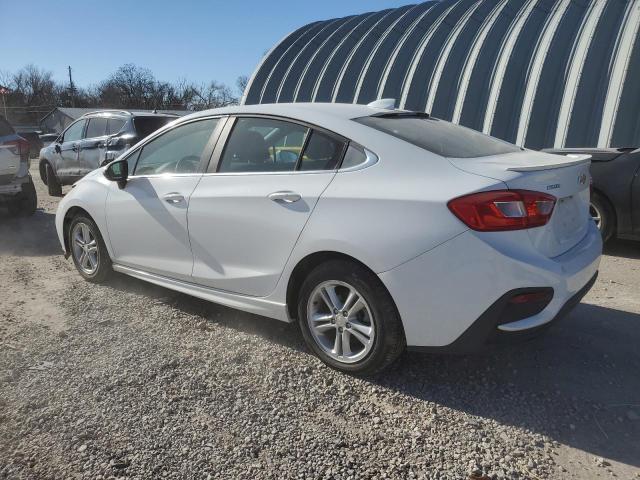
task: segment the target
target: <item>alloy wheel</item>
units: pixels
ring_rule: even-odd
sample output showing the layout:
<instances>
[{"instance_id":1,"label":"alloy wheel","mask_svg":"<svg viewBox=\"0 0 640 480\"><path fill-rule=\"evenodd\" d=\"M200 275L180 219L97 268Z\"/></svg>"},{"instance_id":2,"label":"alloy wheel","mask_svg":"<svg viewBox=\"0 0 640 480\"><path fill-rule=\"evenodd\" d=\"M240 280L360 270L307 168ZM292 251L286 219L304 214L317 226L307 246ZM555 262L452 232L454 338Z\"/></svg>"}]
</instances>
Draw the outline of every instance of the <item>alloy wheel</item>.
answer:
<instances>
[{"instance_id":1,"label":"alloy wheel","mask_svg":"<svg viewBox=\"0 0 640 480\"><path fill-rule=\"evenodd\" d=\"M74 227L72 233L72 247L74 259L81 270L88 275L92 275L97 271L99 264L99 257L97 241L90 227L86 223L79 222Z\"/></svg>"},{"instance_id":2,"label":"alloy wheel","mask_svg":"<svg viewBox=\"0 0 640 480\"><path fill-rule=\"evenodd\" d=\"M347 283L331 279L320 284L312 291L307 304L307 319L311 333L316 343L328 356L342 363L353 363L363 359L372 349L376 332L371 311L364 297L352 286Z\"/></svg>"},{"instance_id":3,"label":"alloy wheel","mask_svg":"<svg viewBox=\"0 0 640 480\"><path fill-rule=\"evenodd\" d=\"M590 204L589 212L596 225L598 229L601 229L602 218L602 214L595 204L593 203Z\"/></svg>"}]
</instances>

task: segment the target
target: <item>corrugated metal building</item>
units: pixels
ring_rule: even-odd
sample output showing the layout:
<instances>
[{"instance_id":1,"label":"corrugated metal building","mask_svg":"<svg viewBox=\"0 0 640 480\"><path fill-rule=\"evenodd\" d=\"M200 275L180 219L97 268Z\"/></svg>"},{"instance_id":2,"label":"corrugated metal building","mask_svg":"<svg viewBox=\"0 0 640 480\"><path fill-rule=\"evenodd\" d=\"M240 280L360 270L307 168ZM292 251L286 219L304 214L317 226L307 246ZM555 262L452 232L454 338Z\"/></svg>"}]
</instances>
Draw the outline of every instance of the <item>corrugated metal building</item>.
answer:
<instances>
[{"instance_id":1,"label":"corrugated metal building","mask_svg":"<svg viewBox=\"0 0 640 480\"><path fill-rule=\"evenodd\" d=\"M430 112L434 115L531 148L555 147L640 146L640 0L443 0L313 23L302 27L286 37L265 56L251 78L242 101L247 104L297 101L367 103L379 98L397 98L397 107Z\"/></svg>"}]
</instances>

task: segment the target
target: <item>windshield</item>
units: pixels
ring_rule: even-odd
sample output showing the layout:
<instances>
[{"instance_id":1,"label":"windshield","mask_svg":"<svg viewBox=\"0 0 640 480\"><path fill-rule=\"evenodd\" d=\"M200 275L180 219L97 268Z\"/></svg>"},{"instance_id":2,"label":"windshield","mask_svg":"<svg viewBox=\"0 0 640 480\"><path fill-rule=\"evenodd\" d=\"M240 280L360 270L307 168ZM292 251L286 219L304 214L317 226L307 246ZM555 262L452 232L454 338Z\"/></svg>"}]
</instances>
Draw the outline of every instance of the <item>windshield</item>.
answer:
<instances>
[{"instance_id":1,"label":"windshield","mask_svg":"<svg viewBox=\"0 0 640 480\"><path fill-rule=\"evenodd\" d=\"M408 142L426 150L444 157L459 158L480 157L522 151L519 147L468 128L435 118L417 114L414 116L405 114L396 116L390 115L361 117L353 120Z\"/></svg>"},{"instance_id":2,"label":"windshield","mask_svg":"<svg viewBox=\"0 0 640 480\"><path fill-rule=\"evenodd\" d=\"M152 133L159 129L170 122L176 119L178 117L171 117L159 116L157 117L149 116L134 117L134 124L140 140L148 136Z\"/></svg>"}]
</instances>

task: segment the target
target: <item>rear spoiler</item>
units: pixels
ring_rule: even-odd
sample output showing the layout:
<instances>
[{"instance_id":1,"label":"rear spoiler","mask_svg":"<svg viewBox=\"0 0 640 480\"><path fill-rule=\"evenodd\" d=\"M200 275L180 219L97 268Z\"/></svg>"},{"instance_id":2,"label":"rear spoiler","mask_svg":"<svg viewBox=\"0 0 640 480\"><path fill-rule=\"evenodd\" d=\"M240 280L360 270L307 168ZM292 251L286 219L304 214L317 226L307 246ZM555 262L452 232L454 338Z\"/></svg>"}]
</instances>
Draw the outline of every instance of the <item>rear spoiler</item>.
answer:
<instances>
[{"instance_id":1,"label":"rear spoiler","mask_svg":"<svg viewBox=\"0 0 640 480\"><path fill-rule=\"evenodd\" d=\"M546 170L561 168L583 164L588 164L591 159L591 155L583 154L569 154L565 156L558 155L558 159L534 165L520 166L509 167L505 170L519 172Z\"/></svg>"}]
</instances>

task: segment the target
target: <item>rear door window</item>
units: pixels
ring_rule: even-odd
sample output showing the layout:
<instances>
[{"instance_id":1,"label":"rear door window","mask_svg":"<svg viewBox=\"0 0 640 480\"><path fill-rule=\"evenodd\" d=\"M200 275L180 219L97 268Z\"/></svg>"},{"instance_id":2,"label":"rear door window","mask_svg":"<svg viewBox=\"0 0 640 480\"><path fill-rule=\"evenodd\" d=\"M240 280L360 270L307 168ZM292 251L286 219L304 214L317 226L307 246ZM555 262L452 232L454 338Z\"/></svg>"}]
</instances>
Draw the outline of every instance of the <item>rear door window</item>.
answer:
<instances>
[{"instance_id":1,"label":"rear door window","mask_svg":"<svg viewBox=\"0 0 640 480\"><path fill-rule=\"evenodd\" d=\"M301 160L299 170L305 171L324 170L328 170L335 169L340 161L344 150L344 143L321 132L314 130L308 142Z\"/></svg>"},{"instance_id":2,"label":"rear door window","mask_svg":"<svg viewBox=\"0 0 640 480\"><path fill-rule=\"evenodd\" d=\"M354 119L355 121L405 141L443 157L462 158L478 157L516 152L522 150L517 146L468 128L435 118L416 114L415 116L407 115L388 115L363 117Z\"/></svg>"},{"instance_id":3,"label":"rear door window","mask_svg":"<svg viewBox=\"0 0 640 480\"><path fill-rule=\"evenodd\" d=\"M101 137L106 135L107 127L107 118L101 117L96 117L88 119L88 125L86 131L85 138L92 138Z\"/></svg>"},{"instance_id":4,"label":"rear door window","mask_svg":"<svg viewBox=\"0 0 640 480\"><path fill-rule=\"evenodd\" d=\"M110 135L114 135L120 132L126 122L126 120L121 118L110 118L108 119L107 134Z\"/></svg>"},{"instance_id":5,"label":"rear door window","mask_svg":"<svg viewBox=\"0 0 640 480\"><path fill-rule=\"evenodd\" d=\"M256 118L242 117L237 119L223 153L218 170L220 172L281 172L294 171L309 129L304 126L290 122L266 118Z\"/></svg>"}]
</instances>

